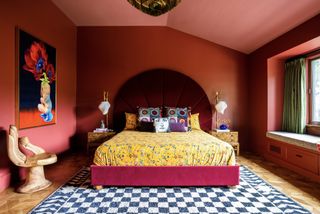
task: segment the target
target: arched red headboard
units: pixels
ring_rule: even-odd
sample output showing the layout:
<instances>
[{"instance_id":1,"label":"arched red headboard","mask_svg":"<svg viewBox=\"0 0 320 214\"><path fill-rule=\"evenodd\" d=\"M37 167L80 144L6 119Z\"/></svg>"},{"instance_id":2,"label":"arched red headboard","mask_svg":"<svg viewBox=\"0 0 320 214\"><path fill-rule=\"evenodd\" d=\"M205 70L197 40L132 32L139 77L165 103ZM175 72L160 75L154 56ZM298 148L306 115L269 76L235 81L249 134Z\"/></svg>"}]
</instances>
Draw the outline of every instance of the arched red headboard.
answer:
<instances>
[{"instance_id":1,"label":"arched red headboard","mask_svg":"<svg viewBox=\"0 0 320 214\"><path fill-rule=\"evenodd\" d=\"M190 106L192 113L200 113L200 125L202 129L206 131L211 129L212 119L212 112L210 103L206 94L199 84L189 77L181 73L175 71L164 69L156 69L154 70L146 71L131 78L121 87L115 98L113 117L114 119L113 123L115 131L121 131L125 125L125 116L124 112L135 113L137 112L137 106L146 107L157 107L161 106L180 107L186 107Z\"/></svg>"}]
</instances>

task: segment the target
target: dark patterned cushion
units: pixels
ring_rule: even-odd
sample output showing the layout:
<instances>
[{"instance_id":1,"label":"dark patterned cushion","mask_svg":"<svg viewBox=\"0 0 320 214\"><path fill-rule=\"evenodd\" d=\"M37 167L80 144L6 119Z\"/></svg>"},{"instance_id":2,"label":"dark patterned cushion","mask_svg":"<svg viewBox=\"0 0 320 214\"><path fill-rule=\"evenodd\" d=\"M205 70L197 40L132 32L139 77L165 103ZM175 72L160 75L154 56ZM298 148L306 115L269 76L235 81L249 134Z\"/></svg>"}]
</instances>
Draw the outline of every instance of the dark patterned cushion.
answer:
<instances>
[{"instance_id":1,"label":"dark patterned cushion","mask_svg":"<svg viewBox=\"0 0 320 214\"><path fill-rule=\"evenodd\" d=\"M156 108L150 107L148 108L144 107L140 107L138 109L138 113L139 117L138 119L139 121L152 122L156 118L160 118L161 116L161 108L157 107Z\"/></svg>"},{"instance_id":2,"label":"dark patterned cushion","mask_svg":"<svg viewBox=\"0 0 320 214\"><path fill-rule=\"evenodd\" d=\"M150 122L140 121L137 128L139 130L137 131L148 132L154 132L154 127L153 122Z\"/></svg>"}]
</instances>

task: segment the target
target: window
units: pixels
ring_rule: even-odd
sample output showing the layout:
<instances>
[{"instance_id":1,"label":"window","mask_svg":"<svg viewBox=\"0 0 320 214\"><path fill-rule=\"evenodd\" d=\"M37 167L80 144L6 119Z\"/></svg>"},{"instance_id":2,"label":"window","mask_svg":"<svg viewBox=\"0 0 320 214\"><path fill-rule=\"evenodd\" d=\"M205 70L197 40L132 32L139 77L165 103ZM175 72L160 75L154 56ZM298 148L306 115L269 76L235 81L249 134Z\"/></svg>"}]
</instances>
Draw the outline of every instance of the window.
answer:
<instances>
[{"instance_id":1,"label":"window","mask_svg":"<svg viewBox=\"0 0 320 214\"><path fill-rule=\"evenodd\" d=\"M310 90L311 94L310 98L310 121L312 124L316 124L320 125L320 57L318 56L319 57L310 60Z\"/></svg>"}]
</instances>

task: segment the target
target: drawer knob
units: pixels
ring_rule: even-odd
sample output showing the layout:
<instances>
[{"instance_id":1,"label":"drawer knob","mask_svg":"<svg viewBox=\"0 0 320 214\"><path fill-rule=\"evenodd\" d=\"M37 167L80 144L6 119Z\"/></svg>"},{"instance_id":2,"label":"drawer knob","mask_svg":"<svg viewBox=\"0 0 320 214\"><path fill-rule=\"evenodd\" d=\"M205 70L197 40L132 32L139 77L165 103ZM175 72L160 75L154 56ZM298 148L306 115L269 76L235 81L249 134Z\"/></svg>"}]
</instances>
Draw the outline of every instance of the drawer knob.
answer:
<instances>
[{"instance_id":1,"label":"drawer knob","mask_svg":"<svg viewBox=\"0 0 320 214\"><path fill-rule=\"evenodd\" d=\"M296 154L296 157L302 158L303 156L299 154Z\"/></svg>"}]
</instances>

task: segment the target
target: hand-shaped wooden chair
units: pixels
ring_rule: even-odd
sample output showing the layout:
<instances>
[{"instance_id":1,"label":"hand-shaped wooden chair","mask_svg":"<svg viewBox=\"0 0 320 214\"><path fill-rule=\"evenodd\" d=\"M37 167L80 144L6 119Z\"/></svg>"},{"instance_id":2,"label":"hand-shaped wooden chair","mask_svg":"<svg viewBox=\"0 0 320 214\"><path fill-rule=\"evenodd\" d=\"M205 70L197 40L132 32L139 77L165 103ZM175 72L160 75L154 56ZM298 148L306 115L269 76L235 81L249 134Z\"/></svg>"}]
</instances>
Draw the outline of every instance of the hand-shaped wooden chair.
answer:
<instances>
[{"instance_id":1,"label":"hand-shaped wooden chair","mask_svg":"<svg viewBox=\"0 0 320 214\"><path fill-rule=\"evenodd\" d=\"M51 164L57 162L57 155L53 154L46 153L43 149L30 143L28 137L23 137L19 138L17 128L11 124L9 132L9 137L7 142L8 154L11 161L16 165L20 167L24 167L28 168L28 172L26 180L24 184L17 189L18 192L23 193L30 193L38 191L46 188L51 185L51 182L46 179L44 174L44 170L43 166ZM31 156L27 156L19 150L19 145L32 152L34 154Z\"/></svg>"}]
</instances>

